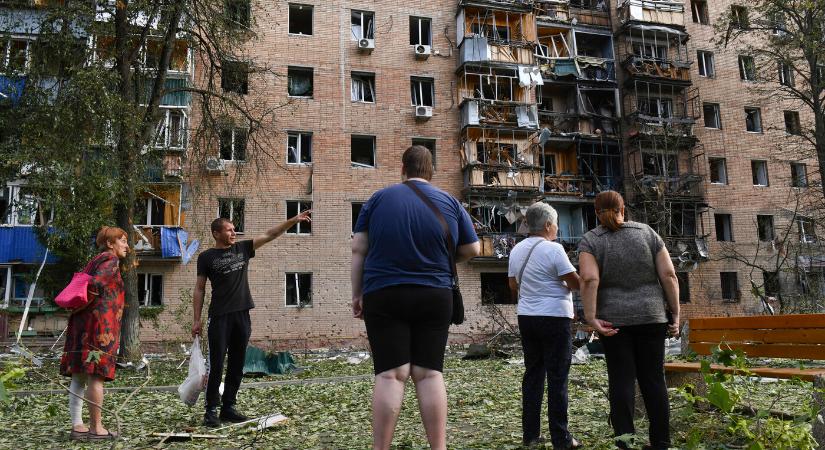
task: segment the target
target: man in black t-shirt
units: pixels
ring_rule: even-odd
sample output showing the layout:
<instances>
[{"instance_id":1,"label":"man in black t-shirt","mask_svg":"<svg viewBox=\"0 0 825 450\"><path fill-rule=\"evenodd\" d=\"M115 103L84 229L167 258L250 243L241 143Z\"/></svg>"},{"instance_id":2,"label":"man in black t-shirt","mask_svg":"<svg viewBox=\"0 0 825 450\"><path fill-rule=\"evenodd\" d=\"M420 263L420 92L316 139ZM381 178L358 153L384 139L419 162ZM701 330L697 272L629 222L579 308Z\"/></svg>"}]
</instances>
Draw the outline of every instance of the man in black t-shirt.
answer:
<instances>
[{"instance_id":1,"label":"man in black t-shirt","mask_svg":"<svg viewBox=\"0 0 825 450\"><path fill-rule=\"evenodd\" d=\"M194 318L192 330L193 337L199 335L202 329L201 317L206 281L210 281L212 288L212 299L208 313L209 374L206 395L206 410L203 423L207 426L219 426L222 420L238 423L249 419L235 409L237 392L241 384L246 349L251 333L251 324L249 312L254 306L248 282L248 263L258 248L271 241L299 222L310 221L310 211L305 211L253 239L236 242L235 226L225 218L215 219L210 226L216 246L201 253L197 261L197 281L193 300ZM228 355L223 397L219 395L224 359ZM216 410L220 404L220 416Z\"/></svg>"}]
</instances>

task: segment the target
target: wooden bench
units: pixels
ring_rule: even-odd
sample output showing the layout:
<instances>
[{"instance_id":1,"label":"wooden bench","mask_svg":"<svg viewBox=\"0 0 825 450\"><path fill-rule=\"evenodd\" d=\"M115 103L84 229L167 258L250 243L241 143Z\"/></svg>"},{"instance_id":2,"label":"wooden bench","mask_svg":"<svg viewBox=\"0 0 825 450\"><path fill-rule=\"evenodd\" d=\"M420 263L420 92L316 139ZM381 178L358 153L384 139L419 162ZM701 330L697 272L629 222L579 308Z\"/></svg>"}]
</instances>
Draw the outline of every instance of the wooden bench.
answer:
<instances>
[{"instance_id":1,"label":"wooden bench","mask_svg":"<svg viewBox=\"0 0 825 450\"><path fill-rule=\"evenodd\" d=\"M782 358L825 361L825 314L800 314L791 315L703 318L690 318L682 337L682 350L689 349L700 355L711 355L719 345L743 351L747 357ZM813 403L821 414L825 411L825 397L821 393L825 386L825 367L802 369L791 367L783 368L761 367L748 367L750 373L756 376L784 379L799 379L813 382ZM701 370L701 362L672 362L664 364L668 386L680 386L690 382L701 392L705 387L703 378L698 374ZM812 432L819 448L825 448L825 423L815 419ZM713 372L735 373L736 369L720 365L710 365Z\"/></svg>"}]
</instances>

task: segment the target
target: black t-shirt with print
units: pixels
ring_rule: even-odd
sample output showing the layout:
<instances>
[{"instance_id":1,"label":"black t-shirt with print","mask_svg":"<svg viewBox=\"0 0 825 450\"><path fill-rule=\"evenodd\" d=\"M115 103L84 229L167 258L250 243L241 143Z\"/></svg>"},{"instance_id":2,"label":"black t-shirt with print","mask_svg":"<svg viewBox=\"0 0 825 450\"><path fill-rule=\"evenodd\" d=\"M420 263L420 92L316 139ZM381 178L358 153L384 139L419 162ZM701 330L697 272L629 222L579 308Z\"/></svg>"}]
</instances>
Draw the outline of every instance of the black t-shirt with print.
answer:
<instances>
[{"instance_id":1,"label":"black t-shirt with print","mask_svg":"<svg viewBox=\"0 0 825 450\"><path fill-rule=\"evenodd\" d=\"M247 272L249 260L255 256L252 239L235 243L227 249L212 248L205 251L200 254L197 261L197 275L207 277L211 283L212 289L211 303L209 309L209 317L212 317L234 312L252 309L254 305L250 291Z\"/></svg>"}]
</instances>

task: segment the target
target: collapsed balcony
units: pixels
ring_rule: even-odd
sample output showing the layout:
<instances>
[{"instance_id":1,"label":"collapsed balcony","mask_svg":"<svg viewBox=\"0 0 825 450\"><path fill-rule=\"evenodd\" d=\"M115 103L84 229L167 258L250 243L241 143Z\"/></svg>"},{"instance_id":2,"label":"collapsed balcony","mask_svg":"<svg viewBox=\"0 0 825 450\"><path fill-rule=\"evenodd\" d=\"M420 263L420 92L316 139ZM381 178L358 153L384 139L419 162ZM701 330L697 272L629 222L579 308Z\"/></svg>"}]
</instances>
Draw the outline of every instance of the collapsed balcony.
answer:
<instances>
[{"instance_id":1,"label":"collapsed balcony","mask_svg":"<svg viewBox=\"0 0 825 450\"><path fill-rule=\"evenodd\" d=\"M616 81L612 36L608 34L585 31L560 27L540 27L538 37L538 44L535 50L535 57L540 66L541 72L545 79L552 80L568 78L595 81Z\"/></svg>"},{"instance_id":2,"label":"collapsed balcony","mask_svg":"<svg viewBox=\"0 0 825 450\"><path fill-rule=\"evenodd\" d=\"M698 118L699 104L698 90L689 90L682 86L666 83L633 80L626 89L623 103L628 130L628 137L631 141L640 138L658 136L682 141L680 145L692 145L696 142L692 127Z\"/></svg>"},{"instance_id":3,"label":"collapsed balcony","mask_svg":"<svg viewBox=\"0 0 825 450\"><path fill-rule=\"evenodd\" d=\"M150 187L136 203L133 217L137 241L134 247L137 256L143 259L153 259L178 261L182 258L187 260L193 255L199 244L197 240L188 243L188 233L181 227L185 220L186 210L183 205L187 201L184 187L180 185L155 185Z\"/></svg>"},{"instance_id":4,"label":"collapsed balcony","mask_svg":"<svg viewBox=\"0 0 825 450\"><path fill-rule=\"evenodd\" d=\"M529 132L519 130L505 130L470 128L464 131L461 156L464 169L465 189L484 191L502 189L517 191L539 191L541 187L541 171L538 146L531 144Z\"/></svg>"},{"instance_id":5,"label":"collapsed balcony","mask_svg":"<svg viewBox=\"0 0 825 450\"><path fill-rule=\"evenodd\" d=\"M616 138L619 133L617 102L618 89L585 88L578 86L544 85L537 92L539 121L542 128L546 128L551 134L559 136L574 136L578 135L587 136Z\"/></svg>"},{"instance_id":6,"label":"collapsed balcony","mask_svg":"<svg viewBox=\"0 0 825 450\"><path fill-rule=\"evenodd\" d=\"M690 151L680 150L659 151L648 148L633 148L627 153L628 163L634 183L634 189L638 195L659 198L665 197L682 198L704 198L704 175L702 171L704 164L704 154L697 155Z\"/></svg>"},{"instance_id":7,"label":"collapsed balcony","mask_svg":"<svg viewBox=\"0 0 825 450\"><path fill-rule=\"evenodd\" d=\"M684 27L684 3L680 1L650 0L623 0L618 6L618 16L621 23L640 22L654 23Z\"/></svg>"},{"instance_id":8,"label":"collapsed balcony","mask_svg":"<svg viewBox=\"0 0 825 450\"><path fill-rule=\"evenodd\" d=\"M621 191L622 183L621 150L617 143L608 143L582 140L568 141L548 140L543 143L544 173L543 182L543 191L547 200L574 197L595 197L600 191L611 190Z\"/></svg>"},{"instance_id":9,"label":"collapsed balcony","mask_svg":"<svg viewBox=\"0 0 825 450\"><path fill-rule=\"evenodd\" d=\"M462 1L456 17L459 53L459 65L469 62L496 62L518 64L531 64L532 59L531 53L536 40L535 21L530 4L519 2L496 2L490 1L482 2Z\"/></svg>"},{"instance_id":10,"label":"collapsed balcony","mask_svg":"<svg viewBox=\"0 0 825 450\"><path fill-rule=\"evenodd\" d=\"M528 206L533 202L534 198L492 197L479 197L468 195L469 212L481 244L481 253L478 258L485 259L501 260L508 257L513 246L528 236L527 226L522 222Z\"/></svg>"},{"instance_id":11,"label":"collapsed balcony","mask_svg":"<svg viewBox=\"0 0 825 450\"><path fill-rule=\"evenodd\" d=\"M649 224L662 237L678 271L689 271L695 268L698 262L707 260L709 256L707 241L708 234L705 225L707 218L708 205L704 201L691 199L680 199L665 198L661 199L646 199L633 202L631 206L631 219Z\"/></svg>"},{"instance_id":12,"label":"collapsed balcony","mask_svg":"<svg viewBox=\"0 0 825 450\"><path fill-rule=\"evenodd\" d=\"M508 127L534 129L538 128L538 117L535 104L531 104L530 88L534 82L543 83L535 67L526 66L514 68L510 67L497 68L468 65L463 67L458 83L458 95L462 100L460 109L462 129L468 126Z\"/></svg>"},{"instance_id":13,"label":"collapsed balcony","mask_svg":"<svg viewBox=\"0 0 825 450\"><path fill-rule=\"evenodd\" d=\"M629 24L623 27L624 37L620 52L620 60L622 65L631 77L640 77L653 78L689 84L691 62L687 45L688 34L675 28L657 25Z\"/></svg>"},{"instance_id":14,"label":"collapsed balcony","mask_svg":"<svg viewBox=\"0 0 825 450\"><path fill-rule=\"evenodd\" d=\"M610 27L609 0L535 0L535 11L538 22L561 22L568 23L574 20L576 24L587 25L601 27Z\"/></svg>"}]
</instances>

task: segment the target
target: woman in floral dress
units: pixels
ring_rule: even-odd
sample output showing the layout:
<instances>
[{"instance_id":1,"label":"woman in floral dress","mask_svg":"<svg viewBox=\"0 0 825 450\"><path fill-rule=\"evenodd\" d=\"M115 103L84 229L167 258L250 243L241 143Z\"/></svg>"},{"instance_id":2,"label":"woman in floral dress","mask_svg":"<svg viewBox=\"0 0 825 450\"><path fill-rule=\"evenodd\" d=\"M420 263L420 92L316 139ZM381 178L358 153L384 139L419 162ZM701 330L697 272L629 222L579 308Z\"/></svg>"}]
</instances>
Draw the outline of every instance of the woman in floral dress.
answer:
<instances>
[{"instance_id":1,"label":"woman in floral dress","mask_svg":"<svg viewBox=\"0 0 825 450\"><path fill-rule=\"evenodd\" d=\"M61 374L72 378L69 399L69 407L72 423L71 439L114 439L116 435L104 428L101 419L101 408L103 400L103 382L114 380L115 366L120 337L121 320L124 304L124 287L119 264L129 250L126 231L115 227L103 227L97 235L96 242L100 252L83 270L92 276L89 286L89 304L70 316L60 370ZM90 423L87 427L82 420L83 397L88 402Z\"/></svg>"}]
</instances>

